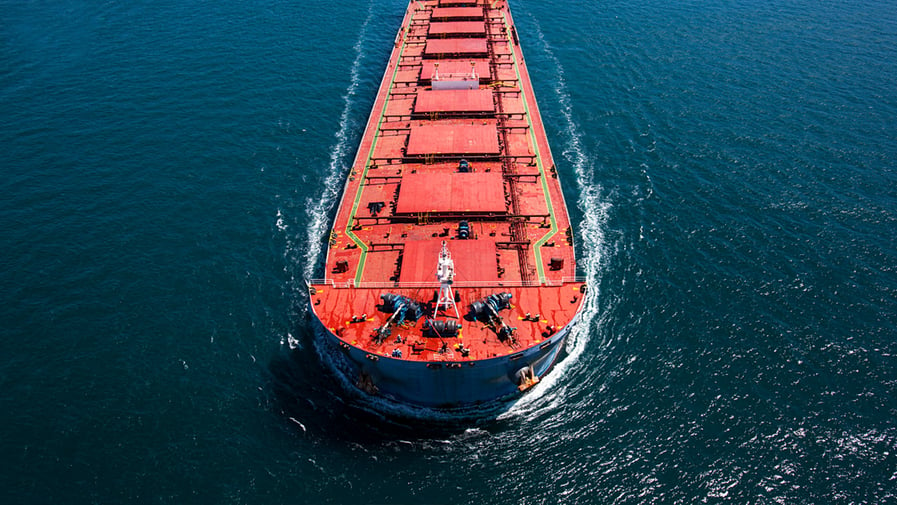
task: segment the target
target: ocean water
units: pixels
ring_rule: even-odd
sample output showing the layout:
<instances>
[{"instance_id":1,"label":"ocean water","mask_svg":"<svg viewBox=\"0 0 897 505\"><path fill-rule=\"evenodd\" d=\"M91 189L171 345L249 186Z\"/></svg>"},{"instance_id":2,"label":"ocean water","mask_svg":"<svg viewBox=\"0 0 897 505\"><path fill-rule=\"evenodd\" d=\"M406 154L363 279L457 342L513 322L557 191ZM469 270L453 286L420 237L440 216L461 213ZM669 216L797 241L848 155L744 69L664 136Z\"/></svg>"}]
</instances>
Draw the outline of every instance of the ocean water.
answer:
<instances>
[{"instance_id":1,"label":"ocean water","mask_svg":"<svg viewBox=\"0 0 897 505\"><path fill-rule=\"evenodd\" d=\"M512 0L512 8L577 230L580 261L595 294L585 323L567 345L567 357L536 390L505 410L461 418L389 407L344 390L325 367L305 317L303 280L319 270L324 237L404 10L404 0L331 2L0 0L0 497L3 503L626 503L897 503L897 6L893 2L781 0L550 2Z\"/></svg>"}]
</instances>

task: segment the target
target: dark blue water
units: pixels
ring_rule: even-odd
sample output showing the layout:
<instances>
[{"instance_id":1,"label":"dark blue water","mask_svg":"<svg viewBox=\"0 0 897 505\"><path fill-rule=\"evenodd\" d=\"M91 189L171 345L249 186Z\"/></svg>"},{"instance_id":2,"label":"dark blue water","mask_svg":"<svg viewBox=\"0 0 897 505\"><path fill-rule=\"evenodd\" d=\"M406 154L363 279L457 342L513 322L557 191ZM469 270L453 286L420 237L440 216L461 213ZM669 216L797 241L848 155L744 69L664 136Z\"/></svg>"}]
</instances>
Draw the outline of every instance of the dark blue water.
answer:
<instances>
[{"instance_id":1,"label":"dark blue water","mask_svg":"<svg viewBox=\"0 0 897 505\"><path fill-rule=\"evenodd\" d=\"M324 237L404 9L404 0L332 2L0 0L0 498L6 503L897 503L897 70L897 6L893 2L829 1L544 2L517 0L511 4L577 229L580 259L596 294L585 325L568 343L568 357L538 389L505 412L461 420L411 411L378 412L378 404L344 391L323 365L305 318L303 279L315 273Z\"/></svg>"}]
</instances>

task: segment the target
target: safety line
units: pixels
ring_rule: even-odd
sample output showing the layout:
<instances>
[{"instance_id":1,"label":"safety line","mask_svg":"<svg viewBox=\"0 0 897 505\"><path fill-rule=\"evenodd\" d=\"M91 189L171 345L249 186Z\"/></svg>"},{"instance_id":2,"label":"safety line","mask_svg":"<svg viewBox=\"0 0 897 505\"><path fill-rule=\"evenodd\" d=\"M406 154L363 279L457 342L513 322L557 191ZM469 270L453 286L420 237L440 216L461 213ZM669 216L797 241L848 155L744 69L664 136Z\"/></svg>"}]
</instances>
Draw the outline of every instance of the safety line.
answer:
<instances>
[{"instance_id":1,"label":"safety line","mask_svg":"<svg viewBox=\"0 0 897 505\"><path fill-rule=\"evenodd\" d=\"M381 112L377 125L377 130L373 135L371 148L365 161L351 211L349 215L345 230L347 235L361 249L361 254L354 279L355 285L360 285L368 251L368 246L355 235L351 228L356 214L363 190L364 183L369 166L374 153L377 141L384 118L389 98L389 92L392 88L398 71L399 65L413 20L415 11L411 11L407 25L403 23L402 27L403 33L402 44L398 51L394 70L389 82L389 86L385 95ZM381 90L377 90L379 95Z\"/></svg>"},{"instance_id":2,"label":"safety line","mask_svg":"<svg viewBox=\"0 0 897 505\"><path fill-rule=\"evenodd\" d=\"M551 227L549 231L534 243L533 251L540 283L545 283L544 268L542 261L541 248L544 243L558 232L557 222L555 218L555 213L550 194L545 172L538 145L525 91L524 87L524 98L523 102L529 128L530 136L536 156L537 166L541 175L540 179L550 217ZM519 85L523 84L520 72L518 59L515 51L511 33L511 28L508 22L506 12L502 12L505 25L507 29L509 46L514 60L514 66ZM530 91L535 101L535 92L532 88L531 80L529 81Z\"/></svg>"}]
</instances>

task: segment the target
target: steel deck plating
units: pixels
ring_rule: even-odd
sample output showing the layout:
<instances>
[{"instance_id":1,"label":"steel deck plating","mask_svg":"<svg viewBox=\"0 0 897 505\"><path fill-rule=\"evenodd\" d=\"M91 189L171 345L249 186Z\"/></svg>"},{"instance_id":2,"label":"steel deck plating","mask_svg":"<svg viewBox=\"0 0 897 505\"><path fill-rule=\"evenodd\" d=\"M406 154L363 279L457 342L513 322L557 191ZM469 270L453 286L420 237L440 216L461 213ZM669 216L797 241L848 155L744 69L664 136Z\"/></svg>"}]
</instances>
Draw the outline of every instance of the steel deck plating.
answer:
<instances>
[{"instance_id":1,"label":"steel deck plating","mask_svg":"<svg viewBox=\"0 0 897 505\"><path fill-rule=\"evenodd\" d=\"M329 236L325 278L309 281L311 312L342 362L340 368L362 389L419 405L454 406L486 401L527 389L549 370L583 303L587 287L576 276L572 228L507 1L429 0L409 3ZM437 279L437 261L444 246L454 263L451 280ZM502 292L511 295L510 304L476 312L477 303ZM410 304L420 309L420 319L404 313ZM441 305L448 285L453 304ZM383 297L398 296L394 307Z\"/></svg>"}]
</instances>

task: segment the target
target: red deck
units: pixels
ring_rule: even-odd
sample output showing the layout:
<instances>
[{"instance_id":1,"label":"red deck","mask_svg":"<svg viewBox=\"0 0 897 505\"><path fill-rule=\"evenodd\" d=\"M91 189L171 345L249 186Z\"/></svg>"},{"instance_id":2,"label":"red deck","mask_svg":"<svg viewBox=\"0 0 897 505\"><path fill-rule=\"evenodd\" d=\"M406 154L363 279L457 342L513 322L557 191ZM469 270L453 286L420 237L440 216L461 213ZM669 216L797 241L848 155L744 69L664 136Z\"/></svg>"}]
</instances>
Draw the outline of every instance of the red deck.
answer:
<instances>
[{"instance_id":1,"label":"red deck","mask_svg":"<svg viewBox=\"0 0 897 505\"><path fill-rule=\"evenodd\" d=\"M418 93L414 112L419 113L448 112L494 112L493 91L486 89L478 89L476 90L441 90L437 91L425 90Z\"/></svg>"},{"instance_id":2,"label":"red deck","mask_svg":"<svg viewBox=\"0 0 897 505\"><path fill-rule=\"evenodd\" d=\"M420 78L423 81L428 81L432 79L437 65L440 77L470 75L472 67L471 63L474 63L473 67L482 80L491 78L490 67L488 60L474 60L466 59L464 60L429 60L423 61L421 65Z\"/></svg>"},{"instance_id":3,"label":"red deck","mask_svg":"<svg viewBox=\"0 0 897 505\"><path fill-rule=\"evenodd\" d=\"M480 240L460 240L452 242L451 248L455 264L455 268L458 273L456 278L459 283L472 282L484 284L494 284L499 281L495 261L484 261L484 258L494 258L496 254L496 246L494 241ZM402 274L400 278L400 283L407 283L436 282L434 258L438 257L441 247L441 241L412 241L405 244L404 251Z\"/></svg>"},{"instance_id":4,"label":"red deck","mask_svg":"<svg viewBox=\"0 0 897 505\"><path fill-rule=\"evenodd\" d=\"M431 39L427 41L424 53L429 56L445 56L486 55L488 50L488 43L486 39L464 38L459 39Z\"/></svg>"},{"instance_id":5,"label":"red deck","mask_svg":"<svg viewBox=\"0 0 897 505\"><path fill-rule=\"evenodd\" d=\"M395 214L418 214L423 213L440 214L505 214L506 210L502 174L497 172L485 173L421 173L404 175L397 202Z\"/></svg>"},{"instance_id":6,"label":"red deck","mask_svg":"<svg viewBox=\"0 0 897 505\"><path fill-rule=\"evenodd\" d=\"M513 22L506 0L416 0L409 3L354 162L349 173L329 241L324 279L311 281L314 313L344 345L360 348L372 359L382 356L425 362L462 359L444 344L470 349L463 359L468 361L508 355L538 345L574 318L582 305L584 284L577 278L571 225L525 61L514 35ZM421 304L433 317L437 259L444 241L454 261L454 292L457 299L459 334L450 340L425 336L422 320L394 326L390 340L375 339L378 330L389 322L391 314L379 309L383 293L403 295ZM512 294L512 307L500 310L501 321L516 329L512 339L498 339L495 324L465 317L473 304L487 296L503 292ZM472 90L433 89L431 80L438 66L439 87L466 79ZM440 314L438 319L455 319L453 313ZM472 63L478 79L471 79Z\"/></svg>"},{"instance_id":7,"label":"red deck","mask_svg":"<svg viewBox=\"0 0 897 505\"><path fill-rule=\"evenodd\" d=\"M451 22L435 22L430 24L429 31L429 36L433 37L457 35L477 35L484 36L486 32L485 22L481 21L455 21Z\"/></svg>"},{"instance_id":8,"label":"red deck","mask_svg":"<svg viewBox=\"0 0 897 505\"><path fill-rule=\"evenodd\" d=\"M484 15L482 7L435 7L432 12L431 19L482 19Z\"/></svg>"},{"instance_id":9,"label":"red deck","mask_svg":"<svg viewBox=\"0 0 897 505\"><path fill-rule=\"evenodd\" d=\"M423 124L411 130L406 151L407 156L438 155L498 155L500 151L495 122L472 122L468 121L461 123L454 122L436 122L428 124Z\"/></svg>"}]
</instances>

